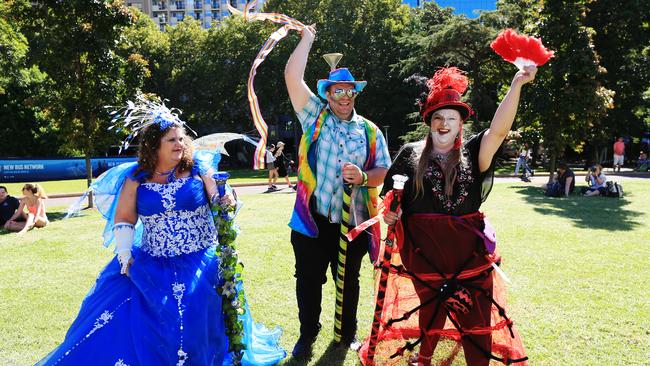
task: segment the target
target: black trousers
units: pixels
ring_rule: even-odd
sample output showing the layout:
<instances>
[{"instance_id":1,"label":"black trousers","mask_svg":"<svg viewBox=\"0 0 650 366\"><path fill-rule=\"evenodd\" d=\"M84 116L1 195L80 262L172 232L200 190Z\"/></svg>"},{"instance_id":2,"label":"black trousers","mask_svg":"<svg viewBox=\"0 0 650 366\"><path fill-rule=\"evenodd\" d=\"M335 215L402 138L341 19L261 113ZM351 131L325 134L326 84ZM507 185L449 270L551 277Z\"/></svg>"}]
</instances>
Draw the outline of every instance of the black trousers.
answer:
<instances>
[{"instance_id":1,"label":"black trousers","mask_svg":"<svg viewBox=\"0 0 650 366\"><path fill-rule=\"evenodd\" d=\"M322 287L327 281L327 270L330 266L333 282L335 283L338 258L338 253L340 233L340 224L330 223L327 218L312 212L313 216L319 230L319 236L315 238L308 237L296 231L291 231L291 242L294 250L295 260L296 295L298 304L301 336L312 337L318 333L321 309ZM363 258L367 252L368 234L364 231L352 242L348 244L346 259L344 291L342 334L343 340L350 340L355 336L357 328L356 318L359 296L359 272ZM330 311L335 312L335 304L333 303L326 307Z\"/></svg>"}]
</instances>

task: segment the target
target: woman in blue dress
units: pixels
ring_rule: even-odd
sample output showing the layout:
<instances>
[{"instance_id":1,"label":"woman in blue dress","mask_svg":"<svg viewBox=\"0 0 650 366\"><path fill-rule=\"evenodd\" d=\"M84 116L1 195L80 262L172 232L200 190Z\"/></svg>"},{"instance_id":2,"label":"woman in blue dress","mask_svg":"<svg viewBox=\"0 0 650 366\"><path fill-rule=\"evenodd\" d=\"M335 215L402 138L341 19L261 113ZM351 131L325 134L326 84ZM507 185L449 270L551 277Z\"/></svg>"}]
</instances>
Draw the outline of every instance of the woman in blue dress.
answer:
<instances>
[{"instance_id":1,"label":"woman in blue dress","mask_svg":"<svg viewBox=\"0 0 650 366\"><path fill-rule=\"evenodd\" d=\"M150 103L141 110L136 124L140 129L140 149L137 163L123 164L108 171L91 187L97 198L98 207L107 220L104 236L105 245L115 241L116 256L99 275L96 283L82 303L78 316L71 326L62 344L36 365L100 365L121 366L152 365L204 366L241 364L246 365L274 365L286 356L278 344L280 329L268 330L253 322L248 309L239 317L243 324L243 339L246 349L241 356L229 352L229 340L222 310L222 300L215 287L220 286L219 259L216 253L217 233L207 197L214 197L217 188L212 175L211 162L193 158L190 139L186 135L184 123L162 104ZM221 204L235 204L232 193L221 198Z\"/></svg>"}]
</instances>

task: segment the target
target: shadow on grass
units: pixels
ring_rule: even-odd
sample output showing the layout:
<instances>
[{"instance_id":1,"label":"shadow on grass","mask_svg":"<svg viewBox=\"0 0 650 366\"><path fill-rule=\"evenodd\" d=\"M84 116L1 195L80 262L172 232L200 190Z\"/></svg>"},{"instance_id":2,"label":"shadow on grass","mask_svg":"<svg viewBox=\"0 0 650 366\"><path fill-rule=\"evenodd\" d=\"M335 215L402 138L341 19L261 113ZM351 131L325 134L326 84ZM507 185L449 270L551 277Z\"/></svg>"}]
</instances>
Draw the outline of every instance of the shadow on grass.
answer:
<instances>
[{"instance_id":1,"label":"shadow on grass","mask_svg":"<svg viewBox=\"0 0 650 366\"><path fill-rule=\"evenodd\" d=\"M342 365L345 361L348 351L352 353L356 353L346 348L339 347L334 341L331 341L327 348L317 360L313 358L309 359L296 359L291 357L284 362L282 366L304 366L312 363L315 366L329 366Z\"/></svg>"},{"instance_id":2,"label":"shadow on grass","mask_svg":"<svg viewBox=\"0 0 650 366\"><path fill-rule=\"evenodd\" d=\"M64 212L49 212L51 213L47 213L48 220L51 222L62 220L66 215L68 213Z\"/></svg>"},{"instance_id":3,"label":"shadow on grass","mask_svg":"<svg viewBox=\"0 0 650 366\"><path fill-rule=\"evenodd\" d=\"M555 215L571 219L578 227L622 231L631 230L641 225L641 221L645 220L643 212L634 211L624 208L631 202L626 198L594 197L584 197L579 194L575 194L567 198L546 197L542 188L527 186L514 186L516 193L523 195L528 203L534 206L536 212L546 215Z\"/></svg>"},{"instance_id":4,"label":"shadow on grass","mask_svg":"<svg viewBox=\"0 0 650 366\"><path fill-rule=\"evenodd\" d=\"M321 356L314 364L314 366L342 365L345 360L347 353L349 349L346 347L340 347L333 341L331 341L326 350Z\"/></svg>"}]
</instances>

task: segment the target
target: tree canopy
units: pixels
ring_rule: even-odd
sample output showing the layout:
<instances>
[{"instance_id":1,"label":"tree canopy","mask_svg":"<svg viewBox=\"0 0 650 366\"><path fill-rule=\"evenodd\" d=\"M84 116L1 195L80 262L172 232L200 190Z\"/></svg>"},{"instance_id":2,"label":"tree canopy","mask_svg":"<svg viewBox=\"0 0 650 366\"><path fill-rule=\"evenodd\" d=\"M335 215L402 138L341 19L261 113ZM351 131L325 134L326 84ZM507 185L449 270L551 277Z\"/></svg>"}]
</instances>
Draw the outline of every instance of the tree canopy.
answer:
<instances>
[{"instance_id":1,"label":"tree canopy","mask_svg":"<svg viewBox=\"0 0 650 366\"><path fill-rule=\"evenodd\" d=\"M441 66L457 66L467 72L471 85L465 97L478 113L468 128L475 131L487 127L516 70L493 53L489 44L502 29L509 27L530 35L539 36L548 47L556 51L556 57L540 68L535 84L525 87L515 126L528 144L545 146L553 160L568 151L577 154L596 151L611 142L615 135L638 136L649 129L650 94L648 21L649 5L642 1L567 1L499 0L495 11L486 11L473 20L429 1L419 8L409 8L397 0L267 0L263 11L284 13L307 24L316 24L317 33L304 78L311 89L329 70L321 55L332 52L344 53L340 66L350 68L355 77L370 82L357 102L357 111L391 132L390 145L395 150L403 142L395 137L416 138L426 132L417 115L416 98L424 91L423 84ZM0 131L16 137L0 148L0 156L86 155L103 154L120 139L107 130L106 105L119 105L139 91L158 95L183 111L182 118L201 135L216 132L254 132L246 92L247 75L257 52L278 25L265 22L246 22L240 17L228 17L206 30L191 16L162 32L147 15L125 7L121 0L73 0L64 8L56 1L11 0L0 4ZM281 126L295 118L284 84L283 69L300 36L293 31L278 45L258 70L255 85L263 115L269 124Z\"/></svg>"}]
</instances>

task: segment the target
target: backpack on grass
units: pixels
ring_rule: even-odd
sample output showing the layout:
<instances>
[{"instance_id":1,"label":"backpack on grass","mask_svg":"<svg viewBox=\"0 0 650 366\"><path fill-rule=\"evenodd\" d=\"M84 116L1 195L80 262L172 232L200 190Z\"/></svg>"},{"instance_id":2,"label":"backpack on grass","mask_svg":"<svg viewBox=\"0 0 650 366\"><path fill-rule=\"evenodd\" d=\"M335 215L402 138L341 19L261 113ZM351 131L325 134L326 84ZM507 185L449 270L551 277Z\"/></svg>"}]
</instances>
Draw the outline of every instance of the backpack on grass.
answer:
<instances>
[{"instance_id":1,"label":"backpack on grass","mask_svg":"<svg viewBox=\"0 0 650 366\"><path fill-rule=\"evenodd\" d=\"M617 182L607 181L606 184L606 193L608 197L612 197L619 198L623 197L624 194L622 185L618 184Z\"/></svg>"}]
</instances>

